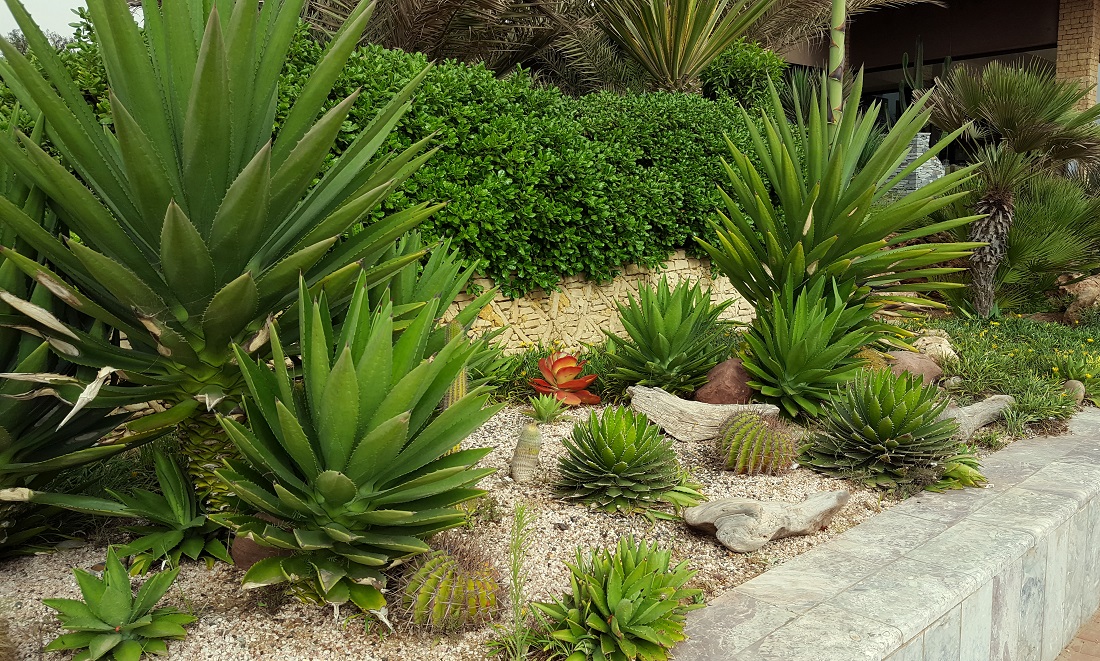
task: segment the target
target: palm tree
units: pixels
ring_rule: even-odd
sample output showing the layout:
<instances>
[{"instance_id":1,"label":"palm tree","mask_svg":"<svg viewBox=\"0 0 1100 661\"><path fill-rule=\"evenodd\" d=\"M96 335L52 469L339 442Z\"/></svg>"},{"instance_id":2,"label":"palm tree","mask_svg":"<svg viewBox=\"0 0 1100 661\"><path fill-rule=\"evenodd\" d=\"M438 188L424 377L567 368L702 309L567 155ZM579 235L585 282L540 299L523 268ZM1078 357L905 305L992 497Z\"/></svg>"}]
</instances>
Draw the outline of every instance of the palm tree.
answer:
<instances>
[{"instance_id":1,"label":"palm tree","mask_svg":"<svg viewBox=\"0 0 1100 661\"><path fill-rule=\"evenodd\" d=\"M971 254L971 301L976 313L987 317L994 312L995 274L1007 250L1007 237L1013 221L1015 192L1030 175L1036 172L1053 170L1069 161L1075 161L1081 170L1094 170L1100 163L1100 105L1080 112L1074 108L1090 91L1075 81L1058 81L1050 70L1040 65L1017 67L993 61L981 71L964 65L953 67L928 94L932 113L931 122L943 131L953 131L964 127L970 144L970 160L982 162L981 177L984 183L975 209L987 217L970 225L970 239L989 244Z\"/></svg>"}]
</instances>

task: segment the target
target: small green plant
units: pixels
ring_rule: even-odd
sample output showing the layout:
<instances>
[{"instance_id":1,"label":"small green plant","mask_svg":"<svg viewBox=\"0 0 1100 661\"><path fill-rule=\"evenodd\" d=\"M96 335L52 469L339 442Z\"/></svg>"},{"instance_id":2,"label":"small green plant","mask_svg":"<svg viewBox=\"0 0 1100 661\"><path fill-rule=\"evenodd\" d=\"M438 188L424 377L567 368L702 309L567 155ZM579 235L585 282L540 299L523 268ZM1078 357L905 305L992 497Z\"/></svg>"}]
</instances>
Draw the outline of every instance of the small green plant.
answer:
<instances>
[{"instance_id":1,"label":"small green plant","mask_svg":"<svg viewBox=\"0 0 1100 661\"><path fill-rule=\"evenodd\" d=\"M753 412L734 414L719 428L719 444L723 451L725 468L739 474L754 475L761 474L774 475L789 469L797 456L796 440L783 423L774 418L769 418Z\"/></svg>"},{"instance_id":2,"label":"small green plant","mask_svg":"<svg viewBox=\"0 0 1100 661\"><path fill-rule=\"evenodd\" d=\"M509 569L508 597L511 614L509 626L497 625L496 630L501 636L490 643L490 650L495 655L502 655L511 661L521 661L527 658L527 651L531 645L533 634L528 624L525 586L529 575L529 569L525 565L525 560L528 556L533 529L534 515L524 503L515 503L512 524L510 528L508 553Z\"/></svg>"},{"instance_id":3,"label":"small green plant","mask_svg":"<svg viewBox=\"0 0 1100 661\"><path fill-rule=\"evenodd\" d=\"M154 608L176 579L179 568L155 574L142 585L135 596L131 590L130 577L114 549L109 548L102 579L83 569L74 569L73 573L84 599L43 599L44 605L58 612L62 628L71 631L56 638L45 647L45 651L79 650L72 659L79 661L111 657L117 661L136 661L146 654L167 655L167 640L182 640L186 635L185 626L197 620L194 616L173 608Z\"/></svg>"},{"instance_id":4,"label":"small green plant","mask_svg":"<svg viewBox=\"0 0 1100 661\"><path fill-rule=\"evenodd\" d=\"M547 424L555 422L563 415L567 405L561 399L545 394L541 394L529 398L531 409L523 413L540 423Z\"/></svg>"},{"instance_id":5,"label":"small green plant","mask_svg":"<svg viewBox=\"0 0 1100 661\"><path fill-rule=\"evenodd\" d=\"M450 632L483 625L497 618L501 611L500 597L502 592L498 575L492 565L477 548L454 537L445 537L441 543L442 548L418 558L403 589L402 603L411 624L438 632Z\"/></svg>"},{"instance_id":6,"label":"small green plant","mask_svg":"<svg viewBox=\"0 0 1100 661\"><path fill-rule=\"evenodd\" d=\"M656 287L642 286L637 299L631 294L627 301L618 305L619 316L629 339L624 339L606 330L613 369L609 377L620 384L659 387L675 395L691 393L706 383L706 374L725 356L725 346L717 339L724 324L718 318L731 302L712 305L710 290L683 280L674 288L670 288L667 278L663 277Z\"/></svg>"},{"instance_id":7,"label":"small green plant","mask_svg":"<svg viewBox=\"0 0 1100 661\"><path fill-rule=\"evenodd\" d=\"M792 417L802 413L814 417L821 413L822 403L831 398L837 386L852 378L864 363L855 355L875 339L873 331L860 327L869 322L872 310L864 307L848 307L834 283L830 294L825 288L825 280L818 280L796 298L789 281L785 292L773 296L770 307L760 308L744 338L747 348L740 353L743 365L753 378L748 384L760 392L764 399L777 404Z\"/></svg>"},{"instance_id":8,"label":"small green plant","mask_svg":"<svg viewBox=\"0 0 1100 661\"><path fill-rule=\"evenodd\" d=\"M802 464L831 476L857 479L871 486L891 489L929 486L941 478L946 464L960 453L958 442L952 439L959 426L954 418L938 419L948 403L935 386L925 385L919 378L906 373L896 376L885 370L866 370L838 393L824 421L824 433L816 437L803 453Z\"/></svg>"},{"instance_id":9,"label":"small green plant","mask_svg":"<svg viewBox=\"0 0 1100 661\"><path fill-rule=\"evenodd\" d=\"M543 378L532 378L529 383L538 393L553 396L569 406L577 406L583 404L598 404L601 399L586 389L597 379L597 375L593 374L581 376L585 366L585 361L580 361L573 355L560 351L556 351L538 361L538 367Z\"/></svg>"},{"instance_id":10,"label":"small green plant","mask_svg":"<svg viewBox=\"0 0 1100 661\"><path fill-rule=\"evenodd\" d=\"M667 661L671 647L687 637L683 634L685 614L704 605L695 602L701 591L684 587L694 575L686 561L671 568L671 553L628 536L620 539L615 551L593 550L586 555L578 548L575 564L570 564L571 592L555 603L534 603L535 607L548 617L551 637L568 645L571 660L591 659L655 661Z\"/></svg>"},{"instance_id":11,"label":"small green plant","mask_svg":"<svg viewBox=\"0 0 1100 661\"><path fill-rule=\"evenodd\" d=\"M1091 351L1083 350L1073 350L1063 351L1055 349L1051 361L1051 375L1056 381L1075 380L1080 381L1085 387L1085 395L1095 404L1100 395L1100 357Z\"/></svg>"},{"instance_id":12,"label":"small green plant","mask_svg":"<svg viewBox=\"0 0 1100 661\"><path fill-rule=\"evenodd\" d=\"M941 476L935 483L927 487L927 491L940 492L952 489L960 489L968 487L982 487L987 483L987 479L980 471L981 466L976 451L973 447L963 444L958 448L958 453L945 461Z\"/></svg>"},{"instance_id":13,"label":"small green plant","mask_svg":"<svg viewBox=\"0 0 1100 661\"><path fill-rule=\"evenodd\" d=\"M787 68L787 63L775 52L742 38L737 41L720 55L702 71L700 77L705 95L712 98L729 97L735 99L746 108L764 106L771 102L768 80L780 82Z\"/></svg>"},{"instance_id":14,"label":"small green plant","mask_svg":"<svg viewBox=\"0 0 1100 661\"><path fill-rule=\"evenodd\" d=\"M599 416L593 412L587 421L574 426L572 437L562 440L567 452L560 459L557 489L563 497L584 502L608 512L628 512L641 511L652 517L673 518L670 514L655 509L667 505L678 508L696 505L704 499L679 465L672 444L646 416L621 407L609 407Z\"/></svg>"},{"instance_id":15,"label":"small green plant","mask_svg":"<svg viewBox=\"0 0 1100 661\"><path fill-rule=\"evenodd\" d=\"M233 564L223 540L225 529L202 513L195 487L181 466L162 447L153 452L155 470L161 494L144 489L136 489L129 495L110 489L106 491L114 500L76 494L43 492L27 490L7 490L13 499L17 491L22 499L41 506L56 507L86 514L148 520L152 525L125 527L127 531L141 535L129 544L114 547L121 557L132 556L130 571L133 575L146 574L158 560L171 567L178 567L182 555L195 560L203 558L209 567L217 560Z\"/></svg>"}]
</instances>

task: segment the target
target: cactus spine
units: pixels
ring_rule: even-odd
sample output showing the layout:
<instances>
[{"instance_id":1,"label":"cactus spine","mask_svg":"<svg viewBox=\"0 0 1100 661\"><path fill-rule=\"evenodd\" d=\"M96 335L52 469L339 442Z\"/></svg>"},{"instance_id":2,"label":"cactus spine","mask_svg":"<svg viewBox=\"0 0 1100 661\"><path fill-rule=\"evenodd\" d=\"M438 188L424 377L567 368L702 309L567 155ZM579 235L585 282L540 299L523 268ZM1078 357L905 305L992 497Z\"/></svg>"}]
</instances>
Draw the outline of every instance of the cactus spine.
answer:
<instances>
[{"instance_id":1,"label":"cactus spine","mask_svg":"<svg viewBox=\"0 0 1100 661\"><path fill-rule=\"evenodd\" d=\"M454 631L483 624L495 618L500 612L500 584L488 562L445 550L439 550L427 555L412 574L404 589L403 603L412 623L436 631Z\"/></svg>"},{"instance_id":2,"label":"cactus spine","mask_svg":"<svg viewBox=\"0 0 1100 661\"><path fill-rule=\"evenodd\" d=\"M774 475L784 471L791 466L797 453L795 440L779 421L767 418L757 413L747 412L732 415L720 428L719 437L721 446L725 455L725 468L739 474L754 475L761 474Z\"/></svg>"},{"instance_id":3,"label":"cactus spine","mask_svg":"<svg viewBox=\"0 0 1100 661\"><path fill-rule=\"evenodd\" d=\"M511 476L516 483L529 481L535 474L538 462L538 457L542 443L542 439L538 424L529 422L521 431L511 462Z\"/></svg>"}]
</instances>

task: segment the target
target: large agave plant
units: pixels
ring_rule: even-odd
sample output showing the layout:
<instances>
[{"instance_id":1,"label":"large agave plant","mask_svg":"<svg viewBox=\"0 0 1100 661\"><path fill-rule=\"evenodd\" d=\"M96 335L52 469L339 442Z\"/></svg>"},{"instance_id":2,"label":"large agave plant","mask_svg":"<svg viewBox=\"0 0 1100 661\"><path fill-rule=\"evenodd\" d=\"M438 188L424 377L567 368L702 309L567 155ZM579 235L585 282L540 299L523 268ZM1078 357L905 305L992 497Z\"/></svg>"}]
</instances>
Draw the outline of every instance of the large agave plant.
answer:
<instances>
[{"instance_id":1,"label":"large agave plant","mask_svg":"<svg viewBox=\"0 0 1100 661\"><path fill-rule=\"evenodd\" d=\"M566 645L572 660L597 659L608 661L666 661L673 645L685 639L684 630L685 614L704 605L692 602L702 592L685 586L695 574L685 562L672 567L670 552L628 536L621 538L615 550L592 550L586 555L578 548L575 563L570 565L571 591L561 600L551 603L534 603L535 607L549 618L550 636Z\"/></svg>"},{"instance_id":2,"label":"large agave plant","mask_svg":"<svg viewBox=\"0 0 1100 661\"><path fill-rule=\"evenodd\" d=\"M721 359L725 350L718 341L718 334L723 324L718 317L733 301L712 305L709 290L685 281L670 289L667 279L663 277L656 288L647 286L640 289L637 300L631 294L626 302L618 304L619 316L630 339L624 339L605 330L613 351L608 353L614 368L610 378L624 385L638 384L659 387L677 395L693 392L705 383L707 374Z\"/></svg>"},{"instance_id":3,"label":"large agave plant","mask_svg":"<svg viewBox=\"0 0 1100 661\"><path fill-rule=\"evenodd\" d=\"M873 486L891 489L916 483L921 486L933 484L941 477L948 460L957 461L960 445L952 438L959 426L954 418L939 419L948 403L935 386L925 384L918 378L906 373L896 377L888 370L867 370L838 392L824 422L825 433L817 437L805 451L801 461L810 468L833 476L854 478Z\"/></svg>"},{"instance_id":4,"label":"large agave plant","mask_svg":"<svg viewBox=\"0 0 1100 661\"><path fill-rule=\"evenodd\" d=\"M668 504L677 508L696 505L704 498L688 480L678 462L670 441L645 416L622 407L610 407L600 415L592 413L586 423L576 424L572 437L562 440L566 450L559 463L558 491L566 498L581 501L608 512L628 512L641 511L655 518L673 518L657 509Z\"/></svg>"},{"instance_id":5,"label":"large agave plant","mask_svg":"<svg viewBox=\"0 0 1100 661\"><path fill-rule=\"evenodd\" d=\"M97 370L69 363L50 351L49 342L15 328L0 328L0 366L8 380L0 382L0 490L42 488L64 471L114 456L164 432L165 427L138 420L126 426L126 442L104 442L105 434L128 421L129 414L112 412L113 403L105 398L73 415L70 410L81 392L81 383L93 379ZM43 314L64 317L67 323L100 337L104 329L92 325L90 320L60 303L44 284L31 280L10 261L0 259L0 315L10 323L25 326ZM0 556L26 551L25 545L49 530L48 507L31 505L0 505ZM36 222L44 232L56 231L58 224L40 189L30 186L0 161L0 195ZM52 388L38 393L20 374L52 374ZM10 226L0 227L0 245L12 247L20 242ZM44 133L44 122L39 121L28 140L38 145ZM35 254L27 245L20 246L29 255ZM1 501L17 500L0 496Z\"/></svg>"},{"instance_id":6,"label":"large agave plant","mask_svg":"<svg viewBox=\"0 0 1100 661\"><path fill-rule=\"evenodd\" d=\"M487 395L479 388L437 413L439 403L476 348L461 335L434 352L428 349L437 320L436 302L427 303L395 341L393 306L386 300L373 309L367 302L367 275L360 276L343 323L333 327L326 295L311 297L303 281L299 316L302 351L302 382L297 384L287 367L282 343L273 331L271 338L274 362L253 360L242 347L235 351L252 396L244 401L249 427L227 417L218 418L244 459L231 459L217 473L243 502L261 515L223 513L211 517L260 544L294 552L290 557L265 559L254 565L243 578L246 589L290 581L303 597L336 604L350 601L366 612L384 608L381 571L395 560L430 551L424 539L435 533L461 524L466 516L454 505L483 494L474 485L493 470L473 468L491 449L450 451L501 407L486 407Z\"/></svg>"},{"instance_id":7,"label":"large agave plant","mask_svg":"<svg viewBox=\"0 0 1100 661\"><path fill-rule=\"evenodd\" d=\"M38 262L21 249L0 248L0 254L73 308L113 331L104 339L48 314L38 314L29 325L70 362L99 370L77 407L97 396L132 402L159 400L169 405L156 421L184 423L198 488L206 490L216 482L209 470L226 444L210 411L237 403L245 387L230 347L241 345L249 355L266 350L268 320L279 315L293 328L298 277L303 275L312 296L324 288L336 305L365 267L369 282L381 281L421 255L415 252L382 262L387 247L433 211L425 204L372 223L344 241L344 231L367 220L379 202L420 164L423 142L395 156L375 158L378 148L405 110L419 77L402 90L328 169L318 174L357 95L353 94L322 115L330 90L370 16L371 5L361 2L334 38L273 138L278 80L303 0L269 0L260 7L252 0L144 2L144 24L139 27L123 0L90 0L87 7L108 78L113 133L105 132L59 58L18 0L6 0L30 47L34 61L0 39L0 78L28 104L44 113L59 160L25 137L0 138L0 159L45 194L77 241L51 235L14 203L0 198L0 221L45 260Z\"/></svg>"},{"instance_id":8,"label":"large agave plant","mask_svg":"<svg viewBox=\"0 0 1100 661\"><path fill-rule=\"evenodd\" d=\"M849 306L892 301L891 293L941 290L946 284L923 282L925 278L963 270L933 265L967 256L980 243L913 243L914 240L968 223L978 216L959 218L909 229L918 221L967 194L952 192L974 174L974 167L959 169L905 196L894 193L898 184L918 167L937 155L963 130L954 131L904 168L900 167L908 153L911 140L927 124L931 112L922 99L914 103L900 117L869 156L864 155L869 142L876 139L879 105L873 104L866 112L846 111L838 123L830 123L828 103L824 95L814 98L808 118L799 111L795 120L788 119L778 95L773 88L771 109L760 119L743 112L755 148L753 158L730 145L732 161L726 168L731 194L724 193L726 209L716 227L717 243L699 242L742 296L759 308L770 306L773 295L790 285L796 293L821 280L836 279ZM854 83L849 97L859 99L862 90L862 73ZM906 298L904 302L934 305L929 299ZM880 295L871 300L872 289Z\"/></svg>"}]
</instances>

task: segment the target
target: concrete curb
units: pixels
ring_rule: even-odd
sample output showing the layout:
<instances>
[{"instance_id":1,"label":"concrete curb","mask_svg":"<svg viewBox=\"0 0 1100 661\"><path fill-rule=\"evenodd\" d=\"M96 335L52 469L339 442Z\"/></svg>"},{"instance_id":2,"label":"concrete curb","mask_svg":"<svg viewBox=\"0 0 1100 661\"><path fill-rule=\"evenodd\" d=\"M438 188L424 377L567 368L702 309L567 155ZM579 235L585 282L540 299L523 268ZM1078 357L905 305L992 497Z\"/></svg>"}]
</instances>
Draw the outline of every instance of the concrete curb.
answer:
<instances>
[{"instance_id":1,"label":"concrete curb","mask_svg":"<svg viewBox=\"0 0 1100 661\"><path fill-rule=\"evenodd\" d=\"M992 484L987 488L918 495L794 559L722 595L688 617L688 640L674 649L676 661L989 661L1053 661L1100 605L1100 423L1100 411L1091 408L1072 419L1070 436L1021 440L987 458L983 469Z\"/></svg>"}]
</instances>

